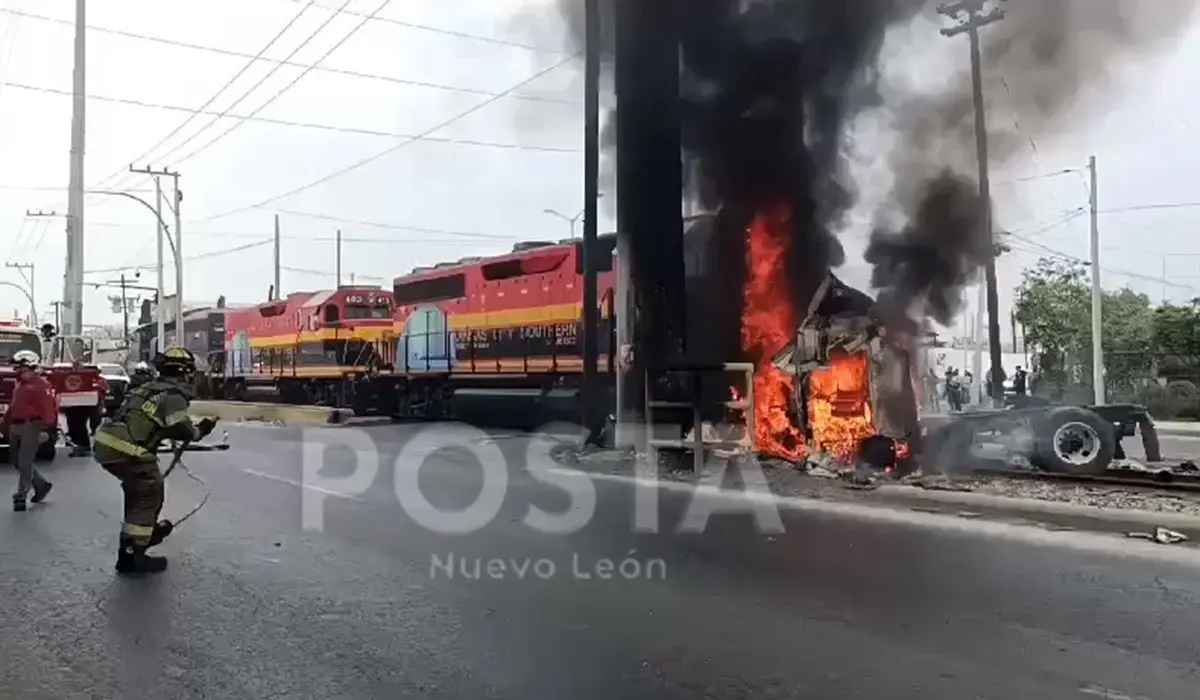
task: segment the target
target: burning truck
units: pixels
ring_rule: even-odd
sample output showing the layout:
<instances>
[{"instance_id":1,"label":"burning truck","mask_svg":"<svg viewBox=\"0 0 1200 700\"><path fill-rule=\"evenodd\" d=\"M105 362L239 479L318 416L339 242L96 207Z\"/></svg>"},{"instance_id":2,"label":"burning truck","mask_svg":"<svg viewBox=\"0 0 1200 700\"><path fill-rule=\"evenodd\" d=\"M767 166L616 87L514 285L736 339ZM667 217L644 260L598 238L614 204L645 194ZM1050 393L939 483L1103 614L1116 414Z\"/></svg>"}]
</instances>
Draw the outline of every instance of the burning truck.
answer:
<instances>
[{"instance_id":1,"label":"burning truck","mask_svg":"<svg viewBox=\"0 0 1200 700\"><path fill-rule=\"evenodd\" d=\"M863 458L880 467L905 467L919 433L918 404L906 334L886 325L875 299L825 271L802 301L797 299L786 263L790 221L785 212L755 217L744 227L725 212L699 221L686 236L689 250L688 288L692 314L703 314L704 324L692 324L688 345L696 359L708 365L734 359L754 363L753 389L735 384L729 391L736 402L753 396L753 441L758 455L796 463L830 460L846 465ZM713 385L701 400L707 405L723 404L720 385Z\"/></svg>"}]
</instances>

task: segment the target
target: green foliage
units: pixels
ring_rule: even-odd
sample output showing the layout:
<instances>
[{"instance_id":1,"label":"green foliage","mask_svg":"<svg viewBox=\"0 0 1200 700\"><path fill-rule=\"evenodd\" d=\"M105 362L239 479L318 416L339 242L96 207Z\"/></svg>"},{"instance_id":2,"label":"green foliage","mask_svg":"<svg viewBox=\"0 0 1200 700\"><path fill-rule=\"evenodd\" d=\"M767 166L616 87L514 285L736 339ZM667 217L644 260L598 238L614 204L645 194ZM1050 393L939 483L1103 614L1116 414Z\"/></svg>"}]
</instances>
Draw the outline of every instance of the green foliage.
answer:
<instances>
[{"instance_id":1,"label":"green foliage","mask_svg":"<svg viewBox=\"0 0 1200 700\"><path fill-rule=\"evenodd\" d=\"M1075 381L1090 382L1092 361L1091 324L1091 288L1087 267L1079 263L1050 259L1040 259L1035 269L1027 270L1018 291L1014 317L1024 326L1026 342L1035 349L1034 366L1048 380L1061 386ZM1148 296L1125 288L1112 292L1103 292L1101 336L1105 359L1107 385L1114 394L1134 391L1152 377L1151 357L1156 351L1156 338L1160 331L1156 313Z\"/></svg>"},{"instance_id":2,"label":"green foliage","mask_svg":"<svg viewBox=\"0 0 1200 700\"><path fill-rule=\"evenodd\" d=\"M1153 321L1153 342L1157 350L1165 355L1192 356L1200 353L1200 300L1193 300L1191 304L1178 306L1169 304L1161 306L1155 310Z\"/></svg>"}]
</instances>

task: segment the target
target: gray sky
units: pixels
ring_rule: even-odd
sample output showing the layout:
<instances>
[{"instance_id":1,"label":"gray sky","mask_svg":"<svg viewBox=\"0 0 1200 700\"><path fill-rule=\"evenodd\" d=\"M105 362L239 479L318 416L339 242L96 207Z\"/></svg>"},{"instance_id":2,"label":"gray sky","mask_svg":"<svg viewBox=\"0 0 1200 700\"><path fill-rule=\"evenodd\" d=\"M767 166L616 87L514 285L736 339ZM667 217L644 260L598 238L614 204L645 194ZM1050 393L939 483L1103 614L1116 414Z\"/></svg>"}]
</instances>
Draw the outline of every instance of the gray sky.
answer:
<instances>
[{"instance_id":1,"label":"gray sky","mask_svg":"<svg viewBox=\"0 0 1200 700\"><path fill-rule=\"evenodd\" d=\"M316 290L333 285L334 231L343 230L343 269L361 282L386 285L416 265L505 251L517 240L567 237L568 224L542 212L549 207L571 216L582 208L580 79L554 45L528 49L530 38L509 20L516 0L396 0L355 32L363 17L339 15L290 61L313 64L352 30L354 34L320 66L387 77L379 80L314 69L258 113L259 118L339 127L333 130L199 116L148 156L141 155L188 119L189 113L92 99L88 104L87 185L101 190L130 188L153 200L146 178L122 174L131 161L180 170L184 192L185 297L190 300L262 301L271 282L271 222L278 211L283 227L283 291ZM1197 158L1197 104L1188 75L1200 60L1200 34L1191 34L1178 54L1150 67L1132 68L1126 82L1099 100L1070 138L1041 139L1035 133L1023 158L996 172L999 223L1028 238L1000 267L1003 297L1043 246L1063 254L1088 257L1087 223L1087 194L1081 174L1049 175L1085 165L1090 152L1099 156L1101 210L1200 200L1186 174ZM25 220L25 209L65 209L69 143L70 97L31 89L70 92L72 32L69 24L0 13L0 106L0 249L8 261L36 263L39 307L61 297L65 239L62 219ZM250 62L245 58L91 30L88 35L89 95L197 109ZM308 0L159 0L89 0L88 25L254 56L292 19ZM1181 301L1200 287L1200 238L1189 234L1198 207L1103 214L1105 282ZM153 285L154 218L135 203L99 195L87 199L86 280L103 283L126 269ZM206 108L243 116L253 113L305 70L258 61ZM345 0L318 0L327 10L310 9L264 56L283 60L324 22ZM935 60L965 61L965 43L943 41L934 56L918 56L898 45L905 69L937 73ZM74 0L0 0L0 8L71 20ZM289 196L221 218L210 217L260 203L399 145L372 163ZM85 291L85 323L114 323L104 289ZM19 292L0 286L0 316L27 308ZM421 134L481 104L476 111L406 146L404 137ZM353 0L346 9L368 15L382 0ZM868 271L852 263L843 274L863 285ZM847 233L855 260L862 230ZM465 88L468 93L409 84L404 81ZM237 106L230 106L274 69L274 73ZM17 270L4 269L0 279L19 283ZM488 97L507 92L540 100ZM514 86L547 69L546 74L513 91ZM168 293L173 287L168 253Z\"/></svg>"}]
</instances>

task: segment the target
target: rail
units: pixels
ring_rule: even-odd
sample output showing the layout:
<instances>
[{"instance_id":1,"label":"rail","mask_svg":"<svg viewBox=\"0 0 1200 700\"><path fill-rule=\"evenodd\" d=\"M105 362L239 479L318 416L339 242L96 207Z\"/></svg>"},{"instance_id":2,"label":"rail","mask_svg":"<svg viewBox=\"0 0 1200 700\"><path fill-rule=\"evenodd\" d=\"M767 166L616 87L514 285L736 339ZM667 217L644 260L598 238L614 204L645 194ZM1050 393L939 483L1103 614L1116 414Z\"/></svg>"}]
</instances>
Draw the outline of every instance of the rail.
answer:
<instances>
[{"instance_id":1,"label":"rail","mask_svg":"<svg viewBox=\"0 0 1200 700\"><path fill-rule=\"evenodd\" d=\"M1095 475L1062 473L1026 470L974 470L971 476L998 478L1110 486L1118 486L1165 491L1200 493L1200 473L1184 473L1164 471L1111 470L1120 473Z\"/></svg>"},{"instance_id":2,"label":"rail","mask_svg":"<svg viewBox=\"0 0 1200 700\"><path fill-rule=\"evenodd\" d=\"M734 362L722 363L698 363L676 362L657 369L664 375L687 373L692 397L691 401L655 400L652 395L654 384L651 380L653 370L647 370L644 383L647 427L652 429L654 425L652 414L655 409L691 409L692 423L692 440L687 440L685 435L678 439L647 439L647 446L656 457L659 449L691 449L693 453L693 469L697 474L703 470L705 454L707 449L735 448L753 455L756 451L753 376L756 367L751 363ZM746 392L742 398L718 402L726 410L741 412L744 418L745 428L743 436L738 440L714 439L705 439L703 427L703 391L702 376L707 373L727 373L740 372L746 379Z\"/></svg>"}]
</instances>

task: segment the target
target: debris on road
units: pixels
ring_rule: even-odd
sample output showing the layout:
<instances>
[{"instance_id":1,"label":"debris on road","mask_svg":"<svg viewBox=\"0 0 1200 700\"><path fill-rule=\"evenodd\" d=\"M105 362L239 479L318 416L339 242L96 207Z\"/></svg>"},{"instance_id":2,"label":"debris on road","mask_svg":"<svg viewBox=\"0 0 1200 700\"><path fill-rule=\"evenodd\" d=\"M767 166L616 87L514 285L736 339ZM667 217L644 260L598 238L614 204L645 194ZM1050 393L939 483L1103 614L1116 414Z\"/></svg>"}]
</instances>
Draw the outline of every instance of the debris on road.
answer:
<instances>
[{"instance_id":1,"label":"debris on road","mask_svg":"<svg viewBox=\"0 0 1200 700\"><path fill-rule=\"evenodd\" d=\"M1181 533L1160 526L1156 526L1152 532L1128 532L1126 537L1150 540L1159 544L1176 544L1186 542L1190 539Z\"/></svg>"}]
</instances>

